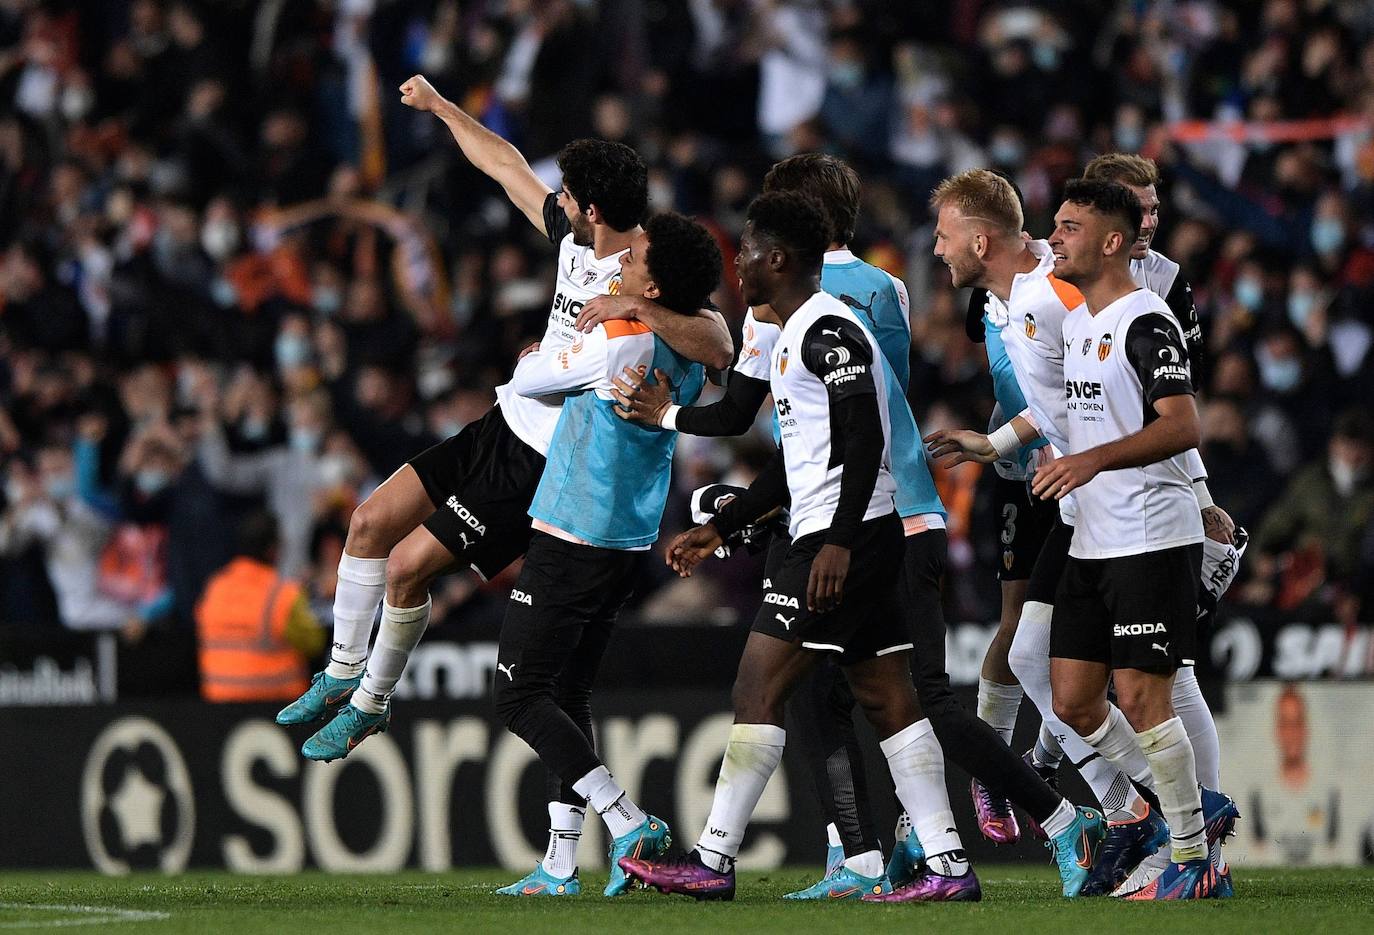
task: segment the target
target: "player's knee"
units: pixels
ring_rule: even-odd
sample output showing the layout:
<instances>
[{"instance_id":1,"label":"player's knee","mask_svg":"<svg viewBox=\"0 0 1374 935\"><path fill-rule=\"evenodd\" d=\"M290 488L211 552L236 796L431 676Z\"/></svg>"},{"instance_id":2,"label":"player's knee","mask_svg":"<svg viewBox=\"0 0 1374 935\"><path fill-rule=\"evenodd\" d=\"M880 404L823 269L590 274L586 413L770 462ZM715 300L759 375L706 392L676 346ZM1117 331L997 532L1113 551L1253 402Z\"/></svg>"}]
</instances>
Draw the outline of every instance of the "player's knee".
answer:
<instances>
[{"instance_id":1,"label":"player's knee","mask_svg":"<svg viewBox=\"0 0 1374 935\"><path fill-rule=\"evenodd\" d=\"M385 507L378 503L375 498L369 497L355 508L350 518L345 551L357 555L374 555L377 551L388 549L392 543L388 541L386 515Z\"/></svg>"},{"instance_id":2,"label":"player's knee","mask_svg":"<svg viewBox=\"0 0 1374 935\"><path fill-rule=\"evenodd\" d=\"M409 548L404 543L392 550L388 558L386 570L388 598L394 606L415 606L424 601L431 578L427 568L427 563L417 549Z\"/></svg>"},{"instance_id":3,"label":"player's knee","mask_svg":"<svg viewBox=\"0 0 1374 935\"><path fill-rule=\"evenodd\" d=\"M737 723L781 723L781 715L784 699L763 680L742 677L737 679L732 691L732 705Z\"/></svg>"},{"instance_id":4,"label":"player's knee","mask_svg":"<svg viewBox=\"0 0 1374 935\"><path fill-rule=\"evenodd\" d=\"M1023 684L1030 683L1034 684L1044 680L1049 664L1049 658L1043 651L1031 646L1026 642L1013 639L1007 652L1007 663L1013 675Z\"/></svg>"},{"instance_id":5,"label":"player's knee","mask_svg":"<svg viewBox=\"0 0 1374 935\"><path fill-rule=\"evenodd\" d=\"M1056 717L1082 737L1088 736L1101 725L1101 704L1096 699L1090 703L1086 701L1056 694L1053 700L1053 710Z\"/></svg>"},{"instance_id":6,"label":"player's knee","mask_svg":"<svg viewBox=\"0 0 1374 935\"><path fill-rule=\"evenodd\" d=\"M1134 730L1141 731L1158 725L1171 718L1174 714L1170 699L1166 693L1151 690L1144 686L1131 686L1123 687L1118 684L1116 703Z\"/></svg>"}]
</instances>

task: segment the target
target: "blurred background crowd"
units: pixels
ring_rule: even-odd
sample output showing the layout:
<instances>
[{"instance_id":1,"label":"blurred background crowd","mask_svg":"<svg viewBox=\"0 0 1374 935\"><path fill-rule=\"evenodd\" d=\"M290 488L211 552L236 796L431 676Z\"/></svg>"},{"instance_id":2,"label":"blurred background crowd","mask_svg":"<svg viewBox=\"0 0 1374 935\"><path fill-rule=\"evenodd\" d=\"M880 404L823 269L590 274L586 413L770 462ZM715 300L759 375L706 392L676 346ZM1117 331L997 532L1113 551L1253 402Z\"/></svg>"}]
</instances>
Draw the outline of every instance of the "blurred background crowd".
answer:
<instances>
[{"instance_id":1,"label":"blurred background crowd","mask_svg":"<svg viewBox=\"0 0 1374 935\"><path fill-rule=\"evenodd\" d=\"M208 579L231 559L240 521L266 508L279 522L278 569L301 581L325 626L349 511L404 460L482 415L522 346L543 332L556 253L458 151L440 121L400 106L397 85L416 72L517 145L556 187L552 158L565 141L590 134L631 144L650 166L651 206L695 214L716 231L730 265L745 209L772 160L797 151L830 150L852 160L866 185L855 251L907 281L913 299L912 403L923 428L985 425L992 403L984 349L965 335L965 304L933 257L928 192L944 175L981 165L1009 171L1026 194L1028 231L1046 237L1062 184L1100 151L1144 152L1163 169L1160 250L1183 265L1204 322L1204 452L1216 501L1252 534L1245 572L1229 599L1308 620L1367 621L1374 609L1374 5L1364 0L1134 2L953 0L120 0L0 0L0 622L8 626L120 631L127 647L156 646L192 632L194 607ZM968 466L938 477L951 515L950 619L996 620L997 518L991 515L991 473ZM677 583L650 554L632 620L652 623L748 620L757 592L757 564L717 563L690 584ZM682 438L664 533L684 527L688 491L720 477L746 481L768 451L766 425L751 437L727 442ZM451 577L437 591L435 621L446 630L490 633L505 603L503 585ZM716 300L736 328L744 311L729 275Z\"/></svg>"}]
</instances>

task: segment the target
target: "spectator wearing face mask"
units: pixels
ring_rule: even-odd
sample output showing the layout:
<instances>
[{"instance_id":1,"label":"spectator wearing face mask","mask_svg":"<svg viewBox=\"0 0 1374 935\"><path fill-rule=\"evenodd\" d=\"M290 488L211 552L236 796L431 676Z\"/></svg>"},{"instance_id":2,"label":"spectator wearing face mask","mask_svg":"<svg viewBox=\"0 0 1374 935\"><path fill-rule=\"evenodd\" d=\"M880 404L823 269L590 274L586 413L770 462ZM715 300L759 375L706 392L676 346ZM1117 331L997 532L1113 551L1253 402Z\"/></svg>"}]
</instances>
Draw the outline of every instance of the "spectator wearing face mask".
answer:
<instances>
[{"instance_id":1,"label":"spectator wearing face mask","mask_svg":"<svg viewBox=\"0 0 1374 935\"><path fill-rule=\"evenodd\" d=\"M1257 555L1255 588L1250 597L1291 609L1304 603L1324 584L1330 583L1343 590L1354 583L1366 530L1374 521L1374 421L1366 409L1349 410L1338 418L1324 458L1312 462L1298 472L1265 515L1252 546Z\"/></svg>"},{"instance_id":2,"label":"spectator wearing face mask","mask_svg":"<svg viewBox=\"0 0 1374 935\"><path fill-rule=\"evenodd\" d=\"M1221 397L1209 400L1202 409L1203 440L1202 452L1209 469L1209 486L1215 498L1224 503L1237 525L1254 529L1282 487L1266 452L1251 436L1242 406L1233 398Z\"/></svg>"}]
</instances>

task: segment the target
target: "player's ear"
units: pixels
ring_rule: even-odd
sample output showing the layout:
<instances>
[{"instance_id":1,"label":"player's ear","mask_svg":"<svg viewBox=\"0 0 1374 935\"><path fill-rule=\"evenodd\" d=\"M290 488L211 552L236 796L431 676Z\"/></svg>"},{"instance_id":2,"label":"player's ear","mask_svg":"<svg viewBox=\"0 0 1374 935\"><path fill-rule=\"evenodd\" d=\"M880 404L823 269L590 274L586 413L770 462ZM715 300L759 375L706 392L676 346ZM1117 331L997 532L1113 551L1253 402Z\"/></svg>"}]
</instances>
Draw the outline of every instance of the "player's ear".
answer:
<instances>
[{"instance_id":1,"label":"player's ear","mask_svg":"<svg viewBox=\"0 0 1374 935\"><path fill-rule=\"evenodd\" d=\"M657 300L661 295L661 291L656 282L650 281L643 291L643 297L652 300Z\"/></svg>"}]
</instances>

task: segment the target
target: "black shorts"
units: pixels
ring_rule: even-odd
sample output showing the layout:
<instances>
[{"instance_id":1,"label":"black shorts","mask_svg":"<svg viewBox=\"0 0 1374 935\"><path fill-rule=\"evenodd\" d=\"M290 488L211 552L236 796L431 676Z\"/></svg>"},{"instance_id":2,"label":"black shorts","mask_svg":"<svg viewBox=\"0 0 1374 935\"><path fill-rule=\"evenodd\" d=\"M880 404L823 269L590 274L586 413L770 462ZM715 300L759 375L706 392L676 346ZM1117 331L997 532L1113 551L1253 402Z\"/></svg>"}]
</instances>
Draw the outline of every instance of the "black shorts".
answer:
<instances>
[{"instance_id":1,"label":"black shorts","mask_svg":"<svg viewBox=\"0 0 1374 935\"><path fill-rule=\"evenodd\" d=\"M632 593L638 553L571 543L543 532L535 532L523 565L510 594L500 636L496 682L503 694L552 690L563 676L593 682L619 612Z\"/></svg>"},{"instance_id":2,"label":"black shorts","mask_svg":"<svg viewBox=\"0 0 1374 935\"><path fill-rule=\"evenodd\" d=\"M1196 544L1109 559L1068 559L1056 598L1051 630L1050 657L1102 662L1113 669L1128 668L1151 672L1170 672L1195 663L1197 599L1202 559L1202 545Z\"/></svg>"},{"instance_id":3,"label":"black shorts","mask_svg":"<svg viewBox=\"0 0 1374 935\"><path fill-rule=\"evenodd\" d=\"M776 568L769 568L762 604L751 629L791 642L799 642L803 648L836 653L842 666L913 647L911 632L899 598L900 572L904 545L902 523L895 513L862 523L851 553L851 559L840 605L828 613L812 614L806 608L806 597L812 561L825 543L824 530L795 539Z\"/></svg>"},{"instance_id":4,"label":"black shorts","mask_svg":"<svg viewBox=\"0 0 1374 935\"><path fill-rule=\"evenodd\" d=\"M1055 525L1059 523L1058 502L1031 496L1027 482L997 477L994 486L994 502L1000 549L997 578L1002 581L1017 581L1029 579L1043 545Z\"/></svg>"},{"instance_id":5,"label":"black shorts","mask_svg":"<svg viewBox=\"0 0 1374 935\"><path fill-rule=\"evenodd\" d=\"M455 435L415 456L410 462L436 509L423 524L455 557L470 564L484 579L492 578L527 550L531 534L531 520L528 512L545 465L545 458L520 439L509 427L498 405Z\"/></svg>"},{"instance_id":6,"label":"black shorts","mask_svg":"<svg viewBox=\"0 0 1374 935\"><path fill-rule=\"evenodd\" d=\"M1073 535L1073 527L1056 518L1054 526L1049 530L1034 562L1024 598L1026 602L1035 602L1051 605L1055 603L1058 588L1064 572Z\"/></svg>"}]
</instances>

